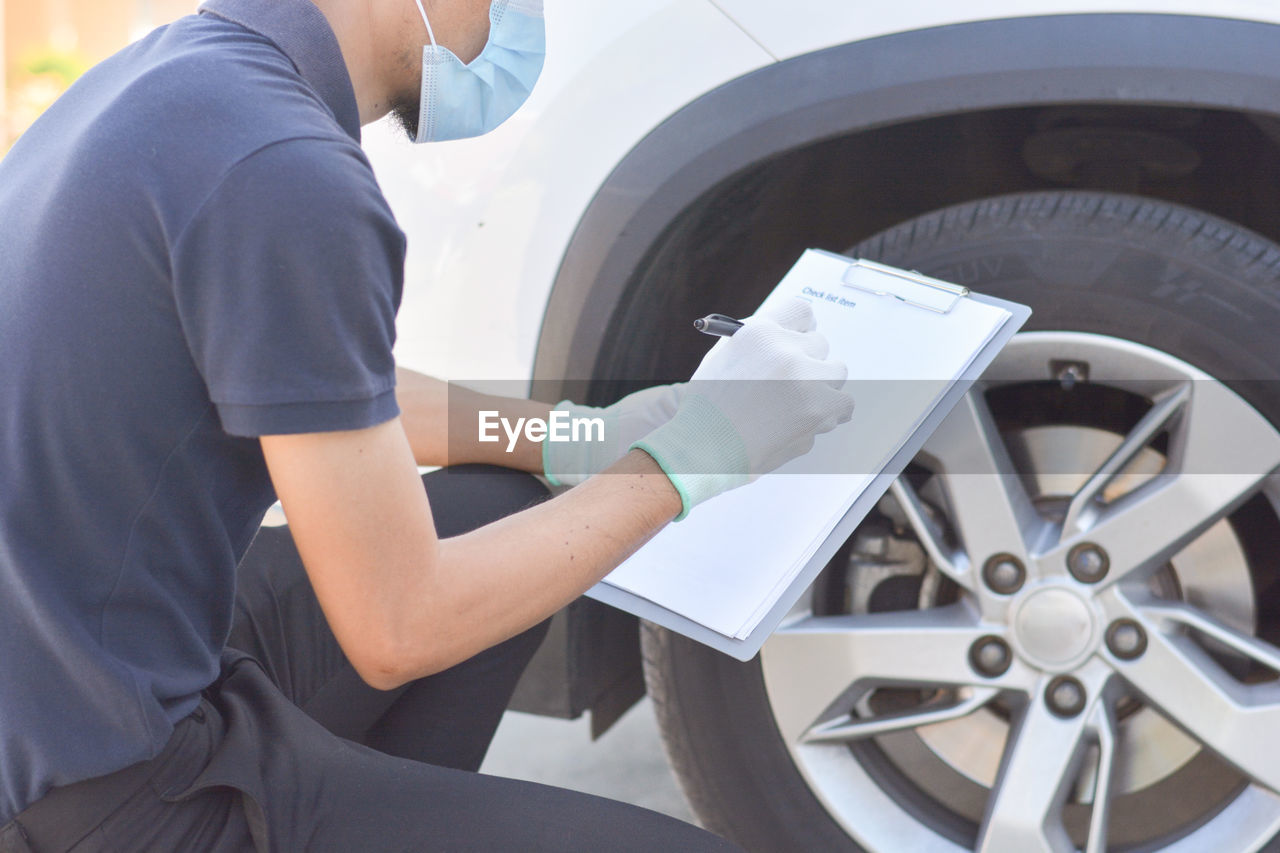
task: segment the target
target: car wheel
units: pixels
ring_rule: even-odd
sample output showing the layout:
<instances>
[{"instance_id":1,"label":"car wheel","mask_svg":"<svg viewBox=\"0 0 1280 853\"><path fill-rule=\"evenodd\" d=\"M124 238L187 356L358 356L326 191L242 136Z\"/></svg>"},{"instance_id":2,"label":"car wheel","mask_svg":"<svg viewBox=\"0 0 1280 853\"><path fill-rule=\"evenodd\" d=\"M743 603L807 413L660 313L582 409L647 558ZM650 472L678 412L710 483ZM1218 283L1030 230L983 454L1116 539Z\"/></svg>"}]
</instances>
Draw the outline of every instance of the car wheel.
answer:
<instances>
[{"instance_id":1,"label":"car wheel","mask_svg":"<svg viewBox=\"0 0 1280 853\"><path fill-rule=\"evenodd\" d=\"M849 251L1029 304L1034 317L937 432L753 661L741 663L650 624L642 630L646 673L671 761L692 804L707 825L755 851L987 851L994 853L1076 850L1242 851L1280 848L1280 477L1270 476L1280 463L1280 248L1243 228L1172 204L1102 193L1054 192L992 198L934 212L875 236Z\"/></svg>"}]
</instances>

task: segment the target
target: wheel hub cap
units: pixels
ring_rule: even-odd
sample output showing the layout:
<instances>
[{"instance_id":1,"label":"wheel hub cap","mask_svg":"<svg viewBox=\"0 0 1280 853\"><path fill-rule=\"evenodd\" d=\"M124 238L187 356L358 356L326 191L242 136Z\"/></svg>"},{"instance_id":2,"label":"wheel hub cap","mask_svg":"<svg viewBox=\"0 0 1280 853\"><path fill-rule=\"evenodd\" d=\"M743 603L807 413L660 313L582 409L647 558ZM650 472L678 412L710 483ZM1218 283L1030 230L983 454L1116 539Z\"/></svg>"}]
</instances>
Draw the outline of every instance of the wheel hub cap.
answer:
<instances>
[{"instance_id":1,"label":"wheel hub cap","mask_svg":"<svg viewBox=\"0 0 1280 853\"><path fill-rule=\"evenodd\" d=\"M1033 589L1016 603L1011 620L1016 646L1026 659L1035 666L1050 671L1061 671L1072 667L1086 657L1095 644L1097 623L1091 606L1076 592L1060 585Z\"/></svg>"}]
</instances>

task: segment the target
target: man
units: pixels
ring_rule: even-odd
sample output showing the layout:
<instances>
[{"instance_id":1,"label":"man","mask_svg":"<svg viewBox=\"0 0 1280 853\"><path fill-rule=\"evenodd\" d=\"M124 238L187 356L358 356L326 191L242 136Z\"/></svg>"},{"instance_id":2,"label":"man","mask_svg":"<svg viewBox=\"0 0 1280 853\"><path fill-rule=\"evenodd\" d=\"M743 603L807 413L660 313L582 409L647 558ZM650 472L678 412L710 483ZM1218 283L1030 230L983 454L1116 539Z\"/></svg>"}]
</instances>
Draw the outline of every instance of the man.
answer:
<instances>
[{"instance_id":1,"label":"man","mask_svg":"<svg viewBox=\"0 0 1280 853\"><path fill-rule=\"evenodd\" d=\"M803 304L757 319L713 349L694 378L733 380L641 392L607 409L608 441L553 449L524 439L510 452L458 427L484 408L512 417L548 417L547 405L446 392L443 383L394 368L391 354L405 243L359 146L359 127L394 110L418 142L481 134L513 113L539 74L543 41L540 0L210 0L199 13L160 30L88 72L0 161L0 365L0 850L714 849L724 843L696 829L626 805L473 773L545 619L599 579L674 517L806 450L816 434L851 416L842 365L832 364ZM416 465L491 463L581 484L549 502L537 481L515 471L449 469L420 481ZM298 551L267 538L235 574L266 509L278 495Z\"/></svg>"}]
</instances>

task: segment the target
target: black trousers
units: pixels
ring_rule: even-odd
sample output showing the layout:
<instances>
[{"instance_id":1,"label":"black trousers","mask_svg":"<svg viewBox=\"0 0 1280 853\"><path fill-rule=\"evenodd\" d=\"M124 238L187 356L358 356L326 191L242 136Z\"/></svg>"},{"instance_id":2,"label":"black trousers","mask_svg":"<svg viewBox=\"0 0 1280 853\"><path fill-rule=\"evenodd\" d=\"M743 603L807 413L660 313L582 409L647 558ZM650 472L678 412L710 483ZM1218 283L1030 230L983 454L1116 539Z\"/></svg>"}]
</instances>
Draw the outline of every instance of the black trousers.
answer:
<instances>
[{"instance_id":1,"label":"black trousers","mask_svg":"<svg viewBox=\"0 0 1280 853\"><path fill-rule=\"evenodd\" d=\"M480 775L478 769L517 679L546 632L545 623L451 669L386 693L366 686L350 667L325 623L286 528L264 528L239 569L235 623L218 682L206 690L197 711L180 723L159 757L110 775L53 790L0 830L0 852L96 851L483 851L736 850L725 841L682 822L637 807L543 785ZM467 466L424 476L439 535L455 536L545 498L545 489L532 477L500 469Z\"/></svg>"}]
</instances>

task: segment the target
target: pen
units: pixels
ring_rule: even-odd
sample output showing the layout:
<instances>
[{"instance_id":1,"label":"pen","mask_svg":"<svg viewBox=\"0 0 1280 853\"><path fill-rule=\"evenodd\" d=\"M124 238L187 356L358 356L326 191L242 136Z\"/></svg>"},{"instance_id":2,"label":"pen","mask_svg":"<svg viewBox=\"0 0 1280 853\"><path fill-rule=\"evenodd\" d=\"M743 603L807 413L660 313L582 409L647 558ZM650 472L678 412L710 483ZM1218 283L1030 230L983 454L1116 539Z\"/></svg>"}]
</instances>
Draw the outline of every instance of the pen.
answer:
<instances>
[{"instance_id":1,"label":"pen","mask_svg":"<svg viewBox=\"0 0 1280 853\"><path fill-rule=\"evenodd\" d=\"M694 320L693 325L695 329L705 334L723 337L731 336L744 325L742 321L720 314L710 314L705 317Z\"/></svg>"}]
</instances>

